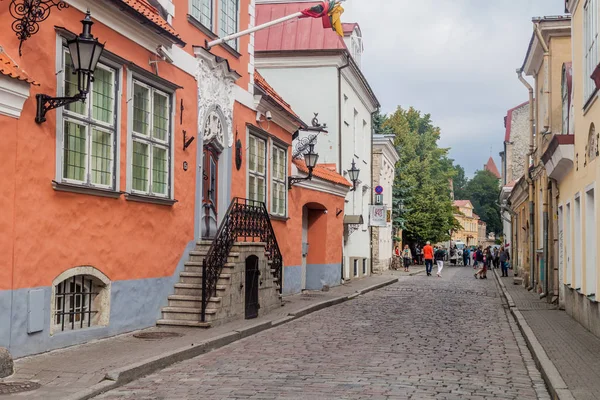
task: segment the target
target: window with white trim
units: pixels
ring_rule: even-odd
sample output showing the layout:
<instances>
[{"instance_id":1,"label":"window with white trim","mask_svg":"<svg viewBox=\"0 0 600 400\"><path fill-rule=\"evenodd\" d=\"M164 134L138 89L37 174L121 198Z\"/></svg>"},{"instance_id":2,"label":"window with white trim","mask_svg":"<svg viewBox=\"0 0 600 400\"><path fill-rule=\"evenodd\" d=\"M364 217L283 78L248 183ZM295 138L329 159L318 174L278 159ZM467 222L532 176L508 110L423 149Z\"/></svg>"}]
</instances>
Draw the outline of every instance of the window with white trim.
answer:
<instances>
[{"instance_id":1,"label":"window with white trim","mask_svg":"<svg viewBox=\"0 0 600 400\"><path fill-rule=\"evenodd\" d=\"M117 105L115 100L117 91L117 74L116 70L99 62L94 73L94 78L90 85L90 93L84 102L77 102L69 104L62 109L63 126L60 156L61 160L61 182L105 189L115 189L116 179L115 174ZM66 49L63 53L63 69L64 73L63 88L64 97L78 95L77 75L73 73L72 61L69 53Z\"/></svg>"},{"instance_id":2,"label":"window with white trim","mask_svg":"<svg viewBox=\"0 0 600 400\"><path fill-rule=\"evenodd\" d=\"M169 95L153 87L134 79L133 84L133 104L131 133L132 137L131 146L132 155L131 160L131 189L133 193L166 198L170 197L171 175L172 175L170 158L171 150L171 100Z\"/></svg>"},{"instance_id":3,"label":"window with white trim","mask_svg":"<svg viewBox=\"0 0 600 400\"><path fill-rule=\"evenodd\" d=\"M238 20L239 0L219 0L219 36L222 37L238 32ZM227 41L228 45L237 50L237 40Z\"/></svg>"},{"instance_id":4,"label":"window with white trim","mask_svg":"<svg viewBox=\"0 0 600 400\"><path fill-rule=\"evenodd\" d=\"M584 103L586 103L595 91L595 84L591 77L592 74L598 64L598 0L587 0L584 5L584 65L585 70L583 75L584 83Z\"/></svg>"},{"instance_id":5,"label":"window with white trim","mask_svg":"<svg viewBox=\"0 0 600 400\"><path fill-rule=\"evenodd\" d=\"M249 199L265 203L266 205L266 141L254 135L249 135L248 158L248 195Z\"/></svg>"},{"instance_id":6,"label":"window with white trim","mask_svg":"<svg viewBox=\"0 0 600 400\"><path fill-rule=\"evenodd\" d=\"M272 184L271 186L272 194L271 213L278 216L286 216L287 194L286 180L287 176L286 172L287 168L287 155L286 150L274 145L272 147Z\"/></svg>"},{"instance_id":7,"label":"window with white trim","mask_svg":"<svg viewBox=\"0 0 600 400\"><path fill-rule=\"evenodd\" d=\"M212 30L213 28L213 0L191 0L190 5L190 12L191 16L197 20L203 25Z\"/></svg>"}]
</instances>

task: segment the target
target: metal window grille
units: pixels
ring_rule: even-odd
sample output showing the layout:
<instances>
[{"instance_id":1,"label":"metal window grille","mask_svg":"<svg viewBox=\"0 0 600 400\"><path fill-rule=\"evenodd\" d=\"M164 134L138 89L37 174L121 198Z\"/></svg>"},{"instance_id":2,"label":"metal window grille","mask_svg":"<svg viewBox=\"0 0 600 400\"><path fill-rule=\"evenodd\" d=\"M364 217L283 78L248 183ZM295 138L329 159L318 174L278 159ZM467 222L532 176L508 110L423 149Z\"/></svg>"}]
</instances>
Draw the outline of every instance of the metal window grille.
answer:
<instances>
[{"instance_id":1,"label":"metal window grille","mask_svg":"<svg viewBox=\"0 0 600 400\"><path fill-rule=\"evenodd\" d=\"M61 331L81 329L92 326L92 316L99 311L92 309L93 302L98 293L98 285L94 286L93 280L89 276L81 275L77 275L58 284L55 288L55 303L54 324L61 327Z\"/></svg>"}]
</instances>

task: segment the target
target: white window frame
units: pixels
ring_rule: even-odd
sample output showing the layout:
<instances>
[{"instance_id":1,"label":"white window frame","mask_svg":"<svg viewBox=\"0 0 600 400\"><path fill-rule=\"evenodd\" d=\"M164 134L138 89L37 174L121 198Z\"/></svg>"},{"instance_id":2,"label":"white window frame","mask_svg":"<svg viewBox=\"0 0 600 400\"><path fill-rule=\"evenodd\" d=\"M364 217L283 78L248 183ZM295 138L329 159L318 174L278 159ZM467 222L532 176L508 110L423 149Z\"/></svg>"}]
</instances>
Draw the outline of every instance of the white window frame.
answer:
<instances>
[{"instance_id":1,"label":"white window frame","mask_svg":"<svg viewBox=\"0 0 600 400\"><path fill-rule=\"evenodd\" d=\"M583 26L584 34L583 48L584 60L584 72L583 76L584 82L584 86L583 93L584 97L583 105L587 104L596 91L595 84L591 77L594 70L598 64L598 0L587 0L584 5L584 22Z\"/></svg>"},{"instance_id":2,"label":"white window frame","mask_svg":"<svg viewBox=\"0 0 600 400\"><path fill-rule=\"evenodd\" d=\"M217 21L218 35L222 37L230 35L239 31L240 21L240 0L219 0L218 12L219 16ZM222 7L225 3L231 1L235 1L235 9L234 14L236 15L231 16L228 11L224 11L226 7ZM234 20L235 23L231 31L228 30L229 26L223 27L223 18ZM229 46L236 50L238 49L238 39L226 42Z\"/></svg>"},{"instance_id":3,"label":"white window frame","mask_svg":"<svg viewBox=\"0 0 600 400\"><path fill-rule=\"evenodd\" d=\"M174 92L171 92L157 83L153 84L147 79L136 74L129 70L128 73L128 114L127 129L128 133L127 154L127 191L132 194L152 198L174 200L174 149L173 140L175 109L174 105L176 101ZM133 131L134 84L146 88L150 90L149 127L147 136ZM145 191L133 189L133 146L134 140L148 144L149 159L148 190ZM159 193L154 193L152 186L153 176L153 164L152 149L155 147L166 149L167 159L167 189L165 194ZM166 97L169 109L167 113L168 120L167 127L167 136L166 140L157 139L152 137L154 97L155 92Z\"/></svg>"},{"instance_id":4,"label":"white window frame","mask_svg":"<svg viewBox=\"0 0 600 400\"><path fill-rule=\"evenodd\" d=\"M287 217L288 203L288 197L287 182L288 176L287 159L288 153L287 149L282 146L272 143L271 148L271 186L271 203L270 207L272 216ZM284 196L284 209L282 214L278 212L278 204L275 203L274 196L275 190L277 185L282 185ZM275 177L275 159L279 151L283 156L283 167L284 173L283 180Z\"/></svg>"},{"instance_id":5,"label":"white window frame","mask_svg":"<svg viewBox=\"0 0 600 400\"><path fill-rule=\"evenodd\" d=\"M263 202L268 208L268 199L269 195L267 189L268 169L269 171L268 159L268 151L267 140L259 135L250 132L248 133L247 160L247 195L248 199L256 201L262 201L251 197L250 184L250 177L254 175L256 184L253 192L258 195L258 178L262 178L264 187L263 189L264 197ZM250 165L251 138L255 139L256 147L256 154L258 158L258 141L262 142L264 145L264 171L262 174L257 170L251 170ZM258 164L258 159L256 161L256 167Z\"/></svg>"},{"instance_id":6,"label":"white window frame","mask_svg":"<svg viewBox=\"0 0 600 400\"><path fill-rule=\"evenodd\" d=\"M238 32L240 29L240 0L234 0L236 3L235 18L233 18L225 11L223 6L224 2L232 0L190 0L189 3L188 15L211 32L220 37L226 36L230 34ZM211 8L209 25L206 24L206 21L202 21L203 14L199 19L197 13L201 8L205 2L209 4ZM222 18L228 18L235 19L235 25L232 31L230 32L222 27ZM239 39L235 39L225 43L238 52L239 43Z\"/></svg>"},{"instance_id":7,"label":"white window frame","mask_svg":"<svg viewBox=\"0 0 600 400\"><path fill-rule=\"evenodd\" d=\"M90 91L84 103L87 109L87 114L83 115L69 110L67 106L56 109L56 182L79 186L83 188L99 189L113 191L119 191L119 149L120 127L119 120L121 113L119 100L121 95L120 84L122 68L103 58L97 63L97 68L112 72L114 89L112 104L113 120L112 124L97 120L92 117L92 103L94 82L90 82ZM86 137L86 161L84 175L85 181L67 178L64 169L64 155L65 131L64 127L66 122L71 122L85 127ZM91 178L92 146L91 128L111 134L111 150L112 160L110 168L110 184L93 183ZM68 50L65 46L65 41L61 36L57 36L57 59L56 63L57 73L57 97L66 96L65 86L66 62L66 57Z\"/></svg>"},{"instance_id":8,"label":"white window frame","mask_svg":"<svg viewBox=\"0 0 600 400\"><path fill-rule=\"evenodd\" d=\"M210 30L210 31L214 31L215 23L215 0L189 0L189 15L197 21L203 26ZM199 19L195 10L201 10L204 3L208 3L210 6L210 15L209 26L202 20L202 14Z\"/></svg>"}]
</instances>

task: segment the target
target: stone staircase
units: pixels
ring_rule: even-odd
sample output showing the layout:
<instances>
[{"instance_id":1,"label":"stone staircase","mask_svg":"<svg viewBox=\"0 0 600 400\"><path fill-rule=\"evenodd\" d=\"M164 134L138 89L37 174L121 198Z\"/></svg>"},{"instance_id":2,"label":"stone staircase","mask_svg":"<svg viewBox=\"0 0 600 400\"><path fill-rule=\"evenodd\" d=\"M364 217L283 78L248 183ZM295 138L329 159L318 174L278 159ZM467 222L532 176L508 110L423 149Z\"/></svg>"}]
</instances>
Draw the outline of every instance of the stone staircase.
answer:
<instances>
[{"instance_id":1,"label":"stone staircase","mask_svg":"<svg viewBox=\"0 0 600 400\"><path fill-rule=\"evenodd\" d=\"M162 308L162 319L157 321L157 326L174 326L208 328L242 317L245 311L244 306L245 293L243 287L245 276L245 259L251 255L258 256L261 269L261 275L270 279L262 279L259 294L261 301L261 314L281 304L281 298L278 291L279 287L270 268L271 263L267 258L264 243L250 242L241 242L234 245L221 272L216 289L216 296L210 298L207 305L205 322L201 322L202 294L202 267L203 261L209 250L212 242L208 241L199 241L184 266L184 270L180 274L179 282L174 285L174 295L168 296L168 306Z\"/></svg>"}]
</instances>

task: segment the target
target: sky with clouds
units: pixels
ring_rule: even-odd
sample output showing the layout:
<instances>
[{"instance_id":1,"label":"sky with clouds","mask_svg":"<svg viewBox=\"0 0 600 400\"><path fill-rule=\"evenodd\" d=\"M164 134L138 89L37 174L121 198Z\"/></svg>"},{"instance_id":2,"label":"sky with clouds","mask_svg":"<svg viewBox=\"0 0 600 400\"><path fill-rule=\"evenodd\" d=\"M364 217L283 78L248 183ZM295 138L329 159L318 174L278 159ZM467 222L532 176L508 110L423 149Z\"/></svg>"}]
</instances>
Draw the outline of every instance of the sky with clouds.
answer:
<instances>
[{"instance_id":1,"label":"sky with clouds","mask_svg":"<svg viewBox=\"0 0 600 400\"><path fill-rule=\"evenodd\" d=\"M532 32L531 18L535 16L561 15L564 11L564 0L348 0L343 4L346 11L342 18L344 22L359 22L362 31L365 49L363 57L363 70L380 101L384 113L393 112L398 106L415 108L431 115L434 124L441 128L441 146L451 148L450 156L471 175L485 163L491 154L499 167L500 163L499 153L503 148L504 127L503 120L507 110L527 100L528 92L517 79L515 70L522 65Z\"/></svg>"}]
</instances>

